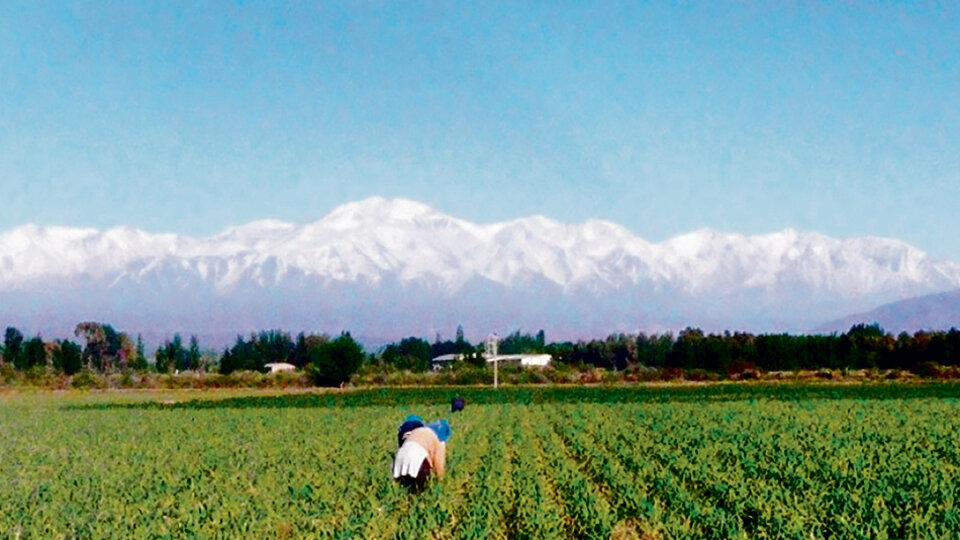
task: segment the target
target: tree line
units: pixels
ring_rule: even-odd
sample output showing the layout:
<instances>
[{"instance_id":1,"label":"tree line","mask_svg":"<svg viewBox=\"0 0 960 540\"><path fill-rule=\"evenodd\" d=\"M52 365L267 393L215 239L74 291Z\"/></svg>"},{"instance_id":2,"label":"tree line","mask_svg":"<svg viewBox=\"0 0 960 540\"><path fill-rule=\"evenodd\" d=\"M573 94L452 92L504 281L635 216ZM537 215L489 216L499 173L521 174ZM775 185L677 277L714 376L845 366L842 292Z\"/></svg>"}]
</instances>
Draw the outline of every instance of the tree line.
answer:
<instances>
[{"instance_id":1,"label":"tree line","mask_svg":"<svg viewBox=\"0 0 960 540\"><path fill-rule=\"evenodd\" d=\"M613 334L604 339L573 342L547 342L542 329L534 335L515 332L501 339L497 348L500 354L550 354L555 362L572 366L625 370L637 367L704 371L726 374L741 373L748 370L781 371L832 369L869 369L923 371L925 365L960 366L960 330L904 332L894 337L875 323L855 325L846 333L825 335L757 334L743 332L705 333L697 328L687 327L675 336L670 332L655 334ZM438 338L431 344L422 338L410 337L386 347L376 361L385 366L420 371L428 369L431 358L450 353L463 354L463 361L483 365L483 344L474 346L462 339L462 329L458 329L456 341L442 341Z\"/></svg>"},{"instance_id":2,"label":"tree line","mask_svg":"<svg viewBox=\"0 0 960 540\"><path fill-rule=\"evenodd\" d=\"M73 341L64 339L45 342L39 335L28 339L15 327L6 327L0 354L0 365L23 371L51 369L69 376L74 375L85 369L97 373L140 371L154 371L161 374L185 371L212 371L227 375L237 371L269 371L267 364L285 362L306 370L316 384L328 386L344 383L366 360L363 348L346 331L334 339L324 335L299 333L294 339L289 333L278 330L263 331L244 337L238 335L234 344L219 353L202 350L197 335L191 335L186 344L179 333L166 340L156 349L151 363L146 354L142 336L132 337L127 333L118 331L108 324L88 321L77 324L74 334L84 342L82 346Z\"/></svg>"},{"instance_id":3,"label":"tree line","mask_svg":"<svg viewBox=\"0 0 960 540\"><path fill-rule=\"evenodd\" d=\"M267 363L286 362L306 371L317 385L336 385L346 381L361 367L416 371L429 370L431 358L454 353L466 364L485 367L484 344L470 344L460 326L453 340L442 340L438 334L433 342L412 336L387 345L374 354L367 354L347 331L334 338L322 334L300 333L295 336L280 330L260 331L241 337L220 352L202 350L195 334L185 342L178 333L163 342L148 360L141 335L135 338L104 323L82 322L76 326L74 335L83 341L82 346L71 340L45 341L39 336L27 338L19 329L7 326L0 354L0 364L17 370L50 369L72 376L84 369L99 373L152 370L162 374L183 371L212 371L227 375L237 371L268 371ZM573 342L547 342L543 329L533 335L517 331L498 340L499 354L550 353L554 362L576 367L627 370L637 367L705 371L725 374L742 373L749 370L780 371L831 369L878 369L922 372L930 366L957 366L960 362L960 330L924 331L893 336L877 325L857 324L845 333L824 335L755 334L741 332L716 334L689 327L677 334L613 334L604 339Z\"/></svg>"},{"instance_id":4,"label":"tree line","mask_svg":"<svg viewBox=\"0 0 960 540\"><path fill-rule=\"evenodd\" d=\"M686 328L675 337L670 333L647 335L612 335L603 340L573 343L553 343L544 348L558 361L621 370L636 365L658 368L692 370L696 369L720 373L738 373L746 370L787 371L829 369L872 369L917 371L930 364L953 366L960 364L960 332L955 328L945 331L919 331L913 334L901 333L895 337L875 324L857 324L843 334L811 335L731 333L707 334L696 328Z\"/></svg>"}]
</instances>

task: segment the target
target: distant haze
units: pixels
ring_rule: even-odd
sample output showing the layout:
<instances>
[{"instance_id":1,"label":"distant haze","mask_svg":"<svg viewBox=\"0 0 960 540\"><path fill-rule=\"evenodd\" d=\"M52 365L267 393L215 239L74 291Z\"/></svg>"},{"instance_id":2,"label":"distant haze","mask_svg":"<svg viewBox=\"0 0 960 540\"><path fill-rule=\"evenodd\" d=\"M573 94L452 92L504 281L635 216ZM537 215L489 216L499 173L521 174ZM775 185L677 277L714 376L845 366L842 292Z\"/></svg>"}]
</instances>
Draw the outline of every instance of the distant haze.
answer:
<instances>
[{"instance_id":1,"label":"distant haze","mask_svg":"<svg viewBox=\"0 0 960 540\"><path fill-rule=\"evenodd\" d=\"M157 340L176 332L199 334L206 346L222 346L239 333L270 328L335 334L346 329L370 345L410 336L452 338L459 324L474 342L490 332L545 331L549 340L601 337L614 332L658 332L696 326L708 331L805 332L836 319L894 301L960 288L960 264L935 260L900 240L868 237L839 239L790 229L759 236L747 236L702 229L658 243L648 242L616 223L596 220L570 224L536 216L484 225L462 220L411 200L374 198L342 206L316 222L297 224L272 220L251 222L202 239L176 234L152 234L126 227L106 230L24 226L0 234L0 323L51 337L67 334L82 320L106 321L118 329Z\"/></svg>"},{"instance_id":2,"label":"distant haze","mask_svg":"<svg viewBox=\"0 0 960 540\"><path fill-rule=\"evenodd\" d=\"M880 325L886 332L895 334L902 332L912 333L919 330L943 330L951 328L960 328L960 290L953 290L889 303L869 311L848 316L822 325L818 330L825 333L846 331L854 324L865 322L874 322Z\"/></svg>"}]
</instances>

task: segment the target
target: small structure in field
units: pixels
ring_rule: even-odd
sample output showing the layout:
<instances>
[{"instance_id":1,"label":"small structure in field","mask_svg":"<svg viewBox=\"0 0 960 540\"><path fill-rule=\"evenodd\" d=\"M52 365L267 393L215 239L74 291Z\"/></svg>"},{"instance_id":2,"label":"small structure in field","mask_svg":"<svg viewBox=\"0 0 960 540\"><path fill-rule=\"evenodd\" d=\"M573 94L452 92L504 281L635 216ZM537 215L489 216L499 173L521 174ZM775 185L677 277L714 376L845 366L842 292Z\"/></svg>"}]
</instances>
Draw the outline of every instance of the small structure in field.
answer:
<instances>
[{"instance_id":1,"label":"small structure in field","mask_svg":"<svg viewBox=\"0 0 960 540\"><path fill-rule=\"evenodd\" d=\"M464 354L445 354L432 358L430 361L431 368L436 371L440 370L446 367L451 367L456 362L464 359Z\"/></svg>"},{"instance_id":2,"label":"small structure in field","mask_svg":"<svg viewBox=\"0 0 960 540\"><path fill-rule=\"evenodd\" d=\"M281 362L275 363L268 363L263 366L269 369L269 373L272 374L280 372L291 371L295 371L297 367L289 363Z\"/></svg>"},{"instance_id":3,"label":"small structure in field","mask_svg":"<svg viewBox=\"0 0 960 540\"><path fill-rule=\"evenodd\" d=\"M489 356L485 358L487 362L505 362L517 364L523 367L543 367L549 365L552 359L551 355L547 354L512 354L506 355Z\"/></svg>"}]
</instances>

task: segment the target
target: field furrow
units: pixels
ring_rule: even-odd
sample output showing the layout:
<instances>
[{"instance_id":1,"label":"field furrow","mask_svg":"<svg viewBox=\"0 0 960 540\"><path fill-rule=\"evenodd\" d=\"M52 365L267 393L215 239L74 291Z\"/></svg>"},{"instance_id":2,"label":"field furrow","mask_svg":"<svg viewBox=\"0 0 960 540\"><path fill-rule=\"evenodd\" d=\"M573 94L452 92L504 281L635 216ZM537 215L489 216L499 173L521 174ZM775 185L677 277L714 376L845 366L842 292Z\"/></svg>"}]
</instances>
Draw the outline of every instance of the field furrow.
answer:
<instances>
[{"instance_id":1,"label":"field furrow","mask_svg":"<svg viewBox=\"0 0 960 540\"><path fill-rule=\"evenodd\" d=\"M661 395L653 388L463 389L470 398L465 411L450 415L448 389L410 389L386 390L325 395L199 395L195 393L133 394L80 393L0 394L0 532L11 538L239 538L595 538L622 537L681 538L954 538L960 536L960 385L892 385L835 389L773 388L765 398L757 387L664 389ZM453 433L448 445L447 475L412 494L391 479L397 424L412 411L426 418L449 418Z\"/></svg>"}]
</instances>

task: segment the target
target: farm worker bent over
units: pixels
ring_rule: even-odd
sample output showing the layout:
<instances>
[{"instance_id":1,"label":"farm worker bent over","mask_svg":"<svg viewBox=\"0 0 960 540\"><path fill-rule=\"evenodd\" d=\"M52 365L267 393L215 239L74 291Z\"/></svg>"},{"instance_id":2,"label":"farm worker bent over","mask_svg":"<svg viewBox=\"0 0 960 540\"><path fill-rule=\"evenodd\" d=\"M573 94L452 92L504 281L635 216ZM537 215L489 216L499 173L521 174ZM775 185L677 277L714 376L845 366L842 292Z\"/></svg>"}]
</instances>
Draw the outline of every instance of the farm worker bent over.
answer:
<instances>
[{"instance_id":1,"label":"farm worker bent over","mask_svg":"<svg viewBox=\"0 0 960 540\"><path fill-rule=\"evenodd\" d=\"M398 429L398 447L393 466L393 477L409 488L419 490L423 488L432 470L438 479L443 476L445 468L446 442L450 435L450 426L446 420L439 420L426 425L417 415L410 415Z\"/></svg>"}]
</instances>

